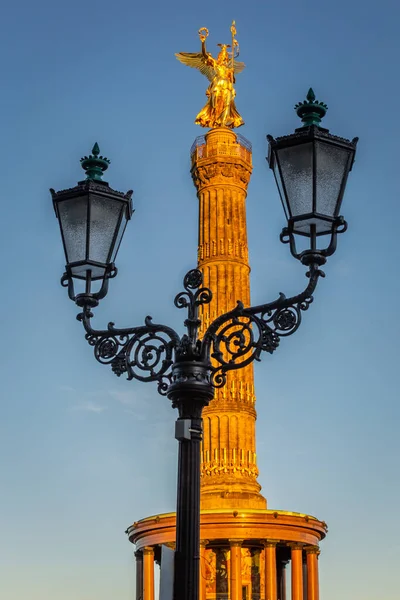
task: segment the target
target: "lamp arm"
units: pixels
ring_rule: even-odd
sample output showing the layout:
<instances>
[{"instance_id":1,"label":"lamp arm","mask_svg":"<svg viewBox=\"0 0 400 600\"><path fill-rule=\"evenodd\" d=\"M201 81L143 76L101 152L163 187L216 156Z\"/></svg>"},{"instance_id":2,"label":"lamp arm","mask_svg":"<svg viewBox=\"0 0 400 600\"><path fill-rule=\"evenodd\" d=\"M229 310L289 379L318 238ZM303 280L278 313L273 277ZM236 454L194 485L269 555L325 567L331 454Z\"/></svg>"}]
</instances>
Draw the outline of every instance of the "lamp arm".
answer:
<instances>
[{"instance_id":1,"label":"lamp arm","mask_svg":"<svg viewBox=\"0 0 400 600\"><path fill-rule=\"evenodd\" d=\"M94 349L95 358L102 364L110 364L113 371L118 377L126 372L128 380L136 379L145 382L158 381L158 390L162 395L166 395L170 386L172 366L179 361L187 361L191 359L198 361L203 359L201 354L202 346L198 338L198 332L201 322L199 318L199 307L210 302L213 295L208 288L202 287L203 278L199 269L192 269L185 276L183 282L184 290L175 296L174 304L177 308L186 309L188 314L184 324L188 332L181 337L171 327L153 323L150 316L146 316L144 325L130 328L116 328L113 322L109 323L107 329L95 330L90 323L93 316L92 308L98 304L99 296L90 293L88 284L86 293L75 297L73 291L72 284L65 275L65 280L69 288L69 294L83 310L76 318L83 324L86 333L85 338Z\"/></svg>"},{"instance_id":2,"label":"lamp arm","mask_svg":"<svg viewBox=\"0 0 400 600\"><path fill-rule=\"evenodd\" d=\"M261 351L272 353L279 347L280 338L293 334L301 324L302 312L308 309L313 300L313 294L316 288L319 278L326 276L319 268L317 264L311 264L306 275L310 280L304 291L297 295L287 298L284 294L280 294L278 298L272 302L252 307L245 308L239 301L236 308L217 318L208 328L203 338L202 343L213 362L213 384L217 387L222 387L226 382L226 373L231 370L242 368L255 360L260 360Z\"/></svg>"},{"instance_id":3,"label":"lamp arm","mask_svg":"<svg viewBox=\"0 0 400 600\"><path fill-rule=\"evenodd\" d=\"M160 324L153 323L150 316L145 317L145 325L129 328L116 328L114 323L110 322L105 330L97 330L92 327L91 322L93 314L89 306L85 306L82 311L77 317L82 323L86 332L85 337L89 344L94 347L94 353L96 360L103 364L110 364L113 371L119 377L125 372L128 380L136 379L145 382L158 381L158 390L161 394L165 394L169 386L169 373L173 360L174 351L180 344L179 335L170 327Z\"/></svg>"}]
</instances>

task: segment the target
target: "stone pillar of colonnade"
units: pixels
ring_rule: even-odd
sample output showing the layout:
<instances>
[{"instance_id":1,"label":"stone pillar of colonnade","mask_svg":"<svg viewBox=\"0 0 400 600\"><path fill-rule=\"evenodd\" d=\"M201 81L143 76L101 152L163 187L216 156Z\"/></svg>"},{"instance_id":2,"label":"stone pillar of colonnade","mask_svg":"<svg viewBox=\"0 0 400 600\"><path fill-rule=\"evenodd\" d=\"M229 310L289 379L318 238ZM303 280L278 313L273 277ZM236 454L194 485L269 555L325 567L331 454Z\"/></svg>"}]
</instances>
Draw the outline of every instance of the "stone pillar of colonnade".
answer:
<instances>
[{"instance_id":1,"label":"stone pillar of colonnade","mask_svg":"<svg viewBox=\"0 0 400 600\"><path fill-rule=\"evenodd\" d=\"M143 600L154 600L154 549L151 547L145 547L143 550Z\"/></svg>"},{"instance_id":2,"label":"stone pillar of colonnade","mask_svg":"<svg viewBox=\"0 0 400 600\"><path fill-rule=\"evenodd\" d=\"M200 600L206 600L206 584L207 580L206 563L206 548L209 540L201 540L200 545L200 566L199 571L200 575L199 592Z\"/></svg>"},{"instance_id":3,"label":"stone pillar of colonnade","mask_svg":"<svg viewBox=\"0 0 400 600\"><path fill-rule=\"evenodd\" d=\"M242 540L229 540L230 546L230 600L242 600L242 573L241 554Z\"/></svg>"},{"instance_id":4,"label":"stone pillar of colonnade","mask_svg":"<svg viewBox=\"0 0 400 600\"><path fill-rule=\"evenodd\" d=\"M303 550L303 546L304 545L300 544L293 543L288 545L291 547L291 590L292 600L303 600L303 562L302 558Z\"/></svg>"},{"instance_id":5,"label":"stone pillar of colonnade","mask_svg":"<svg viewBox=\"0 0 400 600\"><path fill-rule=\"evenodd\" d=\"M319 586L318 563L318 557L320 553L318 546L309 546L305 548L306 553L307 569L307 578L308 582L307 589L307 599L303 600L319 600Z\"/></svg>"},{"instance_id":6,"label":"stone pillar of colonnade","mask_svg":"<svg viewBox=\"0 0 400 600\"><path fill-rule=\"evenodd\" d=\"M277 600L277 572L276 553L276 549L277 541L267 540L265 543L265 596L266 600Z\"/></svg>"},{"instance_id":7,"label":"stone pillar of colonnade","mask_svg":"<svg viewBox=\"0 0 400 600\"><path fill-rule=\"evenodd\" d=\"M143 600L143 551L139 550L135 552L136 566L136 600Z\"/></svg>"}]
</instances>

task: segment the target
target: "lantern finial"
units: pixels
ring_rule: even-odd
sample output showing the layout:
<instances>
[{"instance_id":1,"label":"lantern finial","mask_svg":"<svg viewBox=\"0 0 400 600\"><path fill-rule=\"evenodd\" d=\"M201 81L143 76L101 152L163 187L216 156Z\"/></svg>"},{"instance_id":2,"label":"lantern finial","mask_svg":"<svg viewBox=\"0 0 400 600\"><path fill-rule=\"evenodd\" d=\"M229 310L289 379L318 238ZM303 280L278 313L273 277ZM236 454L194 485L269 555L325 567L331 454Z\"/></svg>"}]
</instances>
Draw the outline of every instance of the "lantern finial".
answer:
<instances>
[{"instance_id":1,"label":"lantern finial","mask_svg":"<svg viewBox=\"0 0 400 600\"><path fill-rule=\"evenodd\" d=\"M322 119L325 115L328 108L326 104L317 100L314 92L312 88L310 88L307 94L306 100L295 105L295 109L298 115L301 119L303 123L303 127L307 127L313 125L319 126Z\"/></svg>"},{"instance_id":2,"label":"lantern finial","mask_svg":"<svg viewBox=\"0 0 400 600\"><path fill-rule=\"evenodd\" d=\"M82 168L85 170L87 180L102 181L102 177L103 173L107 170L110 163L109 159L100 155L100 149L97 141L92 148L92 152L89 156L85 156L80 160Z\"/></svg>"}]
</instances>

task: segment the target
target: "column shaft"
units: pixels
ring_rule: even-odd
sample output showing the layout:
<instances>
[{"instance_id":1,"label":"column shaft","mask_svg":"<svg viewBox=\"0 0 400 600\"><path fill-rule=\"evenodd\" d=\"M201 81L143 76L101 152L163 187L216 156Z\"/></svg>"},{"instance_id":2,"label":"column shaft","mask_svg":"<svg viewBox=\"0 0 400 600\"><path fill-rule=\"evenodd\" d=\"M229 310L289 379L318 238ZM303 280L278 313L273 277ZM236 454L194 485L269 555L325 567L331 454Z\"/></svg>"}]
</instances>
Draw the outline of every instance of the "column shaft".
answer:
<instances>
[{"instance_id":1,"label":"column shaft","mask_svg":"<svg viewBox=\"0 0 400 600\"><path fill-rule=\"evenodd\" d=\"M200 543L200 570L199 568L200 573L199 594L200 600L206 600L206 550L207 540L202 540Z\"/></svg>"},{"instance_id":2,"label":"column shaft","mask_svg":"<svg viewBox=\"0 0 400 600\"><path fill-rule=\"evenodd\" d=\"M307 549L307 571L308 581L307 596L307 600L319 600L319 588L318 565L318 557L319 551L316 547L312 549Z\"/></svg>"},{"instance_id":3,"label":"column shaft","mask_svg":"<svg viewBox=\"0 0 400 600\"><path fill-rule=\"evenodd\" d=\"M303 600L303 583L302 550L302 546L294 543L291 547L291 572L292 594L292 600Z\"/></svg>"},{"instance_id":4,"label":"column shaft","mask_svg":"<svg viewBox=\"0 0 400 600\"><path fill-rule=\"evenodd\" d=\"M266 600L277 600L277 581L276 558L276 542L267 542L265 546L265 580Z\"/></svg>"},{"instance_id":5,"label":"column shaft","mask_svg":"<svg viewBox=\"0 0 400 600\"><path fill-rule=\"evenodd\" d=\"M242 600L242 591L241 568L241 547L242 541L232 540L230 542L230 596L231 600Z\"/></svg>"},{"instance_id":6,"label":"column shaft","mask_svg":"<svg viewBox=\"0 0 400 600\"><path fill-rule=\"evenodd\" d=\"M143 550L143 600L154 600L154 552L153 548L149 547L145 547Z\"/></svg>"},{"instance_id":7,"label":"column shaft","mask_svg":"<svg viewBox=\"0 0 400 600\"><path fill-rule=\"evenodd\" d=\"M135 552L136 564L136 600L143 600L143 551L139 550Z\"/></svg>"}]
</instances>

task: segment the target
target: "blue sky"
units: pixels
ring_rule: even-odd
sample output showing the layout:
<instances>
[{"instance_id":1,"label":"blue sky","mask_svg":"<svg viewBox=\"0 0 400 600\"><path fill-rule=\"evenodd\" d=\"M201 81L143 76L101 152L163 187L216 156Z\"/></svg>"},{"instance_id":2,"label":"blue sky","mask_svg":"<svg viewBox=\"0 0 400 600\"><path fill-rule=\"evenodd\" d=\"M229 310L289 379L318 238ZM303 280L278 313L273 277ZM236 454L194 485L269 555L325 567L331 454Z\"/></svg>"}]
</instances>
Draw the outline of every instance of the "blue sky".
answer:
<instances>
[{"instance_id":1,"label":"blue sky","mask_svg":"<svg viewBox=\"0 0 400 600\"><path fill-rule=\"evenodd\" d=\"M237 105L247 124L239 131L253 142L254 171L248 195L248 223L254 303L272 300L278 292L297 293L304 284L304 271L277 238L285 220L273 179L265 161L267 132L277 136L292 132L299 124L293 108L312 85L318 97L330 106L325 123L334 134L361 139L342 210L349 224L298 333L281 344L279 351L256 366L260 481L271 508L308 512L328 521L329 531L320 559L323 600L398 598L397 566L400 546L398 339L399 255L397 239L400 214L397 163L400 122L398 118L399 80L398 6L394 0L295 2L168 2L137 3L125 1L13 2L4 2L0 27L0 120L2 296L0 463L0 595L8 600L87 600L132 599L134 595L133 549L124 536L125 527L143 516L175 510L176 444L174 437L174 412L151 384L128 383L95 362L75 315L77 310L58 283L65 264L48 188L72 187L81 177L79 158L89 152L95 140L111 161L108 180L118 190L134 189L135 212L118 255L119 274L96 314L95 324L139 325L146 314L180 329L182 316L172 305L184 273L196 263L197 200L189 172L189 149L195 137L203 132L192 121L204 102L206 80L174 59L176 51L197 51L199 26L210 28L209 49L228 39L231 20L236 19L242 58L248 66L237 80Z\"/></svg>"}]
</instances>

